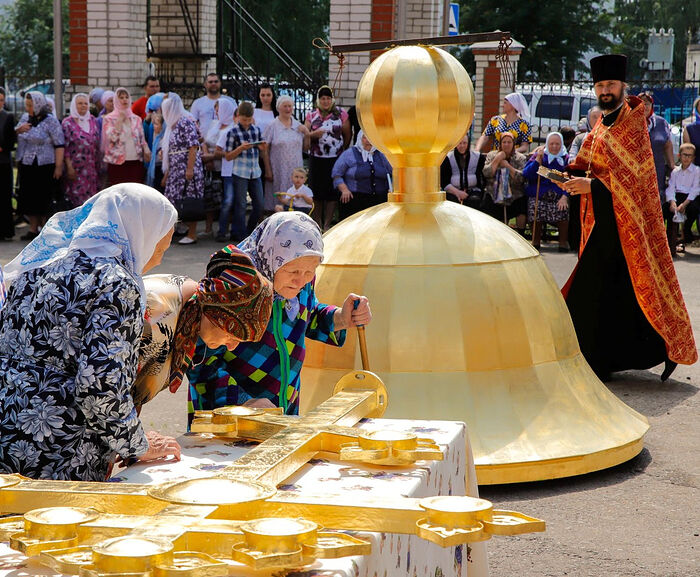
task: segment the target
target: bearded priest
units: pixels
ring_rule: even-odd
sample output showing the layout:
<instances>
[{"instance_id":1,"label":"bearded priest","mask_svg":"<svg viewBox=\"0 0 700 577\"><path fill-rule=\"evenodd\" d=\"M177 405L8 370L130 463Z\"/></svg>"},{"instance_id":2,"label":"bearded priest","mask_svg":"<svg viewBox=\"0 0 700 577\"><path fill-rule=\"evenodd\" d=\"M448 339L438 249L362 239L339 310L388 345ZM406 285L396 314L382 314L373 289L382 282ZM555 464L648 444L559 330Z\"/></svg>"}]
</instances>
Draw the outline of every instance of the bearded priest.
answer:
<instances>
[{"instance_id":1,"label":"bearded priest","mask_svg":"<svg viewBox=\"0 0 700 577\"><path fill-rule=\"evenodd\" d=\"M603 115L588 135L568 172L574 176L561 186L578 202L578 212L572 207L571 218L580 217L581 235L578 263L563 290L582 353L599 378L606 381L612 372L633 369L647 369L665 362L661 379L666 380L678 364L692 364L698 359L690 321L676 275L664 227L656 175L643 102L635 96L625 95L627 58L623 54L597 56L590 61L595 93Z\"/></svg>"}]
</instances>

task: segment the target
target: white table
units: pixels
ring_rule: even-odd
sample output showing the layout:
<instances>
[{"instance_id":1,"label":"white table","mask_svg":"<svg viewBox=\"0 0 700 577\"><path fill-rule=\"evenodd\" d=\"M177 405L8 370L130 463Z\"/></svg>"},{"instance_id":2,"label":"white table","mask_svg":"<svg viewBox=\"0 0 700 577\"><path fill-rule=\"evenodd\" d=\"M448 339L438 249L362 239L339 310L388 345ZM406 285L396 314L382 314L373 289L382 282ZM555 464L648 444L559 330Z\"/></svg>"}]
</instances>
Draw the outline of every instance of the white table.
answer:
<instances>
[{"instance_id":1,"label":"white table","mask_svg":"<svg viewBox=\"0 0 700 577\"><path fill-rule=\"evenodd\" d=\"M476 477L471 452L468 448L466 427L463 423L440 421L377 420L367 419L357 425L365 430L386 429L409 432L435 440L445 451L443 461L420 461L414 467L396 468L357 465L318 458L305 466L278 487L283 491L296 491L306 494L351 493L394 496L398 494L413 497L425 497L433 495L477 495ZM443 548L412 535L354 532L372 543L371 555L319 561L312 567L290 573L254 571L237 564L232 565L231 575L263 577L278 575L290 577L392 577L400 575L423 577L441 575L445 577L486 577L488 573L485 543L466 546ZM183 449L181 462L171 463L138 464L116 474L111 481L148 484L210 476L247 452L254 444L238 441L227 442L207 435L186 435L178 439ZM57 574L0 543L0 577L19 577ZM469 477L468 491L464 480Z\"/></svg>"}]
</instances>

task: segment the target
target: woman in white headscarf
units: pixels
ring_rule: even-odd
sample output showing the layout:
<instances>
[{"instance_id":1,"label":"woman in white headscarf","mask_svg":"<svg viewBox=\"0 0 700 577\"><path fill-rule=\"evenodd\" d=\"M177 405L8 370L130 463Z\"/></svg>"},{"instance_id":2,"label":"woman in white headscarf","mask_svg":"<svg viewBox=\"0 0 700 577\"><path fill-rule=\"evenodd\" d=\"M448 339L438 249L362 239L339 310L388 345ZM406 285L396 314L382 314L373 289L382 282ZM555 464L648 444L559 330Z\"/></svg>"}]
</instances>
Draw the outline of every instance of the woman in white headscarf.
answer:
<instances>
[{"instance_id":1,"label":"woman in white headscarf","mask_svg":"<svg viewBox=\"0 0 700 577\"><path fill-rule=\"evenodd\" d=\"M204 174L199 141L200 135L196 123L190 114L186 112L180 98L176 93L170 92L163 101L161 108L166 127L162 142L162 161L164 194L175 206L179 206L185 199L202 199L204 190ZM188 233L177 243L184 245L197 243L196 229L197 221L187 221Z\"/></svg>"},{"instance_id":2,"label":"woman in white headscarf","mask_svg":"<svg viewBox=\"0 0 700 577\"><path fill-rule=\"evenodd\" d=\"M0 411L4 418L0 440L0 473L18 473L33 478L95 481L105 480L114 460L152 459L172 455L179 459L179 447L175 441L143 430L129 392L136 374L139 344L143 326L147 298L141 274L159 264L171 239L177 211L159 192L140 184L120 184L98 193L79 208L57 214L48 221L38 237L4 268L9 287L6 304L0 312Z\"/></svg>"},{"instance_id":3,"label":"woman in white headscarf","mask_svg":"<svg viewBox=\"0 0 700 577\"><path fill-rule=\"evenodd\" d=\"M78 93L72 99L70 106L70 115L65 118L62 123L65 142L65 155L64 194L73 207L78 206L97 193L99 173L101 165L100 142L100 133L96 119L89 113L89 103L88 94Z\"/></svg>"},{"instance_id":4,"label":"woman in white headscarf","mask_svg":"<svg viewBox=\"0 0 700 577\"><path fill-rule=\"evenodd\" d=\"M149 148L146 142L141 118L132 112L131 95L126 88L118 87L113 98L114 110L104 116L102 132L102 147L110 184L116 184L128 182L142 182L144 178L144 162L149 162L151 157Z\"/></svg>"},{"instance_id":5,"label":"woman in white headscarf","mask_svg":"<svg viewBox=\"0 0 700 577\"><path fill-rule=\"evenodd\" d=\"M261 407L281 407L286 414L298 414L299 404L300 374L305 356L305 339L310 338L330 345L343 346L347 327L368 324L372 318L367 297L350 293L341 307L319 303L314 290L315 271L323 259L323 242L320 229L311 217L301 212L284 211L268 217L238 247L248 255L259 272L273 283L274 295L271 317L260 342L241 343L233 352L223 347L209 350L201 340L197 346L192 369L188 372L189 390L188 417L191 423L194 410L205 410L227 405L243 405Z\"/></svg>"},{"instance_id":6,"label":"woman in white headscarf","mask_svg":"<svg viewBox=\"0 0 700 577\"><path fill-rule=\"evenodd\" d=\"M332 170L333 184L340 193L340 218L344 219L367 208L386 202L389 190L389 180L392 173L392 167L382 152L375 148L361 130L358 134L356 144L343 152L336 162Z\"/></svg>"},{"instance_id":7,"label":"woman in white headscarf","mask_svg":"<svg viewBox=\"0 0 700 577\"><path fill-rule=\"evenodd\" d=\"M19 181L18 214L26 215L29 221L29 229L20 239L31 240L38 235L39 227L46 221L51 209L51 201L58 193L58 182L63 174L64 160L64 135L60 122L51 112L50 106L43 94L33 90L25 95L25 112L20 119L15 129L18 141L17 161Z\"/></svg>"},{"instance_id":8,"label":"woman in white headscarf","mask_svg":"<svg viewBox=\"0 0 700 577\"><path fill-rule=\"evenodd\" d=\"M486 152L490 150L499 150L501 137L505 133L509 132L515 134L516 151L523 153L527 153L532 140L529 105L527 101L522 94L515 92L507 95L503 102L503 114L492 117L476 143L476 150L480 152ZM493 137L493 146L489 148L489 137Z\"/></svg>"},{"instance_id":9,"label":"woman in white headscarf","mask_svg":"<svg viewBox=\"0 0 700 577\"><path fill-rule=\"evenodd\" d=\"M563 172L569 163L569 158L560 132L550 132L547 137L545 145L537 148L523 170L523 177L527 180L526 192L528 199L528 222L533 225L532 243L535 248L540 249L541 236L543 223L555 225L558 229L559 252L568 252L569 197L567 192L549 179L538 177L537 172L541 166Z\"/></svg>"}]
</instances>

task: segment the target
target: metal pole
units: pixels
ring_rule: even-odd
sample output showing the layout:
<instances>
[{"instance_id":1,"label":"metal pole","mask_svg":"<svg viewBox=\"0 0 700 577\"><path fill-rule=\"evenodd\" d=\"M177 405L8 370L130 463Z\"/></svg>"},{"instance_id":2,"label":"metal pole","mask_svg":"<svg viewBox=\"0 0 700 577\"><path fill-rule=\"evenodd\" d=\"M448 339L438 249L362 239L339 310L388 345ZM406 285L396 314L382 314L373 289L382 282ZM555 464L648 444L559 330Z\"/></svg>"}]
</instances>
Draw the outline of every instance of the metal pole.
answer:
<instances>
[{"instance_id":1,"label":"metal pole","mask_svg":"<svg viewBox=\"0 0 700 577\"><path fill-rule=\"evenodd\" d=\"M62 46L62 0L53 0L53 19L54 41L54 97L56 105L56 115L59 120L62 119L64 111L63 92Z\"/></svg>"}]
</instances>

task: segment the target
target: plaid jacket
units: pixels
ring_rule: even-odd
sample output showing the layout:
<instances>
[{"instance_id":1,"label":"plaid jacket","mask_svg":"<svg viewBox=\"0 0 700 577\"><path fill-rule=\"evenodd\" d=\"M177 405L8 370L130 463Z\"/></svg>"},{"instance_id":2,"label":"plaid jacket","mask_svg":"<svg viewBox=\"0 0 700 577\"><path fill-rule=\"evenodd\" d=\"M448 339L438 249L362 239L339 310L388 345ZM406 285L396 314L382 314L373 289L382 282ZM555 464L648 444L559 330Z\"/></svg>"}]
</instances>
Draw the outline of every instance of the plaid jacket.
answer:
<instances>
[{"instance_id":1,"label":"plaid jacket","mask_svg":"<svg viewBox=\"0 0 700 577\"><path fill-rule=\"evenodd\" d=\"M252 398L268 398L274 404L286 408L286 414L298 414L300 374L305 356L305 337L336 346L343 346L347 331L333 331L333 316L338 307L319 303L315 295L313 283L308 283L299 294L299 312L294 321L289 319L280 300L275 300L272 316L261 341L241 343L233 352L224 347L208 350L200 338L193 360L193 368L188 372L189 388L188 417L188 429L196 410L208 410L227 405L240 405ZM280 399L281 380L286 381L286 399Z\"/></svg>"},{"instance_id":2,"label":"plaid jacket","mask_svg":"<svg viewBox=\"0 0 700 577\"><path fill-rule=\"evenodd\" d=\"M232 174L241 178L254 179L261 176L261 169L259 165L259 148L255 146L243 151L232 162ZM245 142L255 142L263 140L260 129L253 124L245 131L238 122L227 132L226 145L226 153L233 150Z\"/></svg>"}]
</instances>

